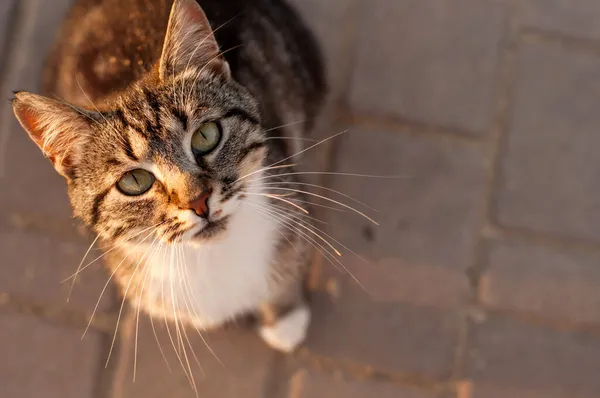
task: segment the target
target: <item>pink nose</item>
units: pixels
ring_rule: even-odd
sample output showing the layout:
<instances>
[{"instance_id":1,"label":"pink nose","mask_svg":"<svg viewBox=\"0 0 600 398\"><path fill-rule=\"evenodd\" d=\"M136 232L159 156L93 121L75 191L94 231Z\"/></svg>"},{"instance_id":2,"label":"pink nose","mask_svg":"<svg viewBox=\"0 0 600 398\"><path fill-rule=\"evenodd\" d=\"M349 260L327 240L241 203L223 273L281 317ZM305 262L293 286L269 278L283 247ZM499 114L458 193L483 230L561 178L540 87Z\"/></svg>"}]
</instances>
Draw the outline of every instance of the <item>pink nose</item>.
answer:
<instances>
[{"instance_id":1,"label":"pink nose","mask_svg":"<svg viewBox=\"0 0 600 398\"><path fill-rule=\"evenodd\" d=\"M209 212L208 201L212 193L212 189L209 189L202 192L197 198L192 201L188 203L186 208L192 210L199 216L204 218L208 218Z\"/></svg>"}]
</instances>

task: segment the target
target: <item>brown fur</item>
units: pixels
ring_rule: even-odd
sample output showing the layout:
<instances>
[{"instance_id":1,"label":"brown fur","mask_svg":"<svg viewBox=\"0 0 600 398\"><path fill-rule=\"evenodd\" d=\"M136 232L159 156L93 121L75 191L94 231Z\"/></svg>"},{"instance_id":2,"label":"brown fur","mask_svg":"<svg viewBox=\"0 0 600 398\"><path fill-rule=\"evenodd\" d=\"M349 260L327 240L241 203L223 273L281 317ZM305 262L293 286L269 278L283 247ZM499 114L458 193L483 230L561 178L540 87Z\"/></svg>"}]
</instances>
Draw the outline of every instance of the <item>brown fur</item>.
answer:
<instances>
[{"instance_id":1,"label":"brown fur","mask_svg":"<svg viewBox=\"0 0 600 398\"><path fill-rule=\"evenodd\" d=\"M131 244L151 237L170 243L182 239L191 228L179 219L182 207L209 188L220 204L245 201L249 184L243 177L265 166L283 161L292 151L279 140L268 140L264 131L301 120L307 122L276 130L276 134L296 138L308 130L322 102L324 91L324 79L318 50L310 34L290 9L280 1L199 0L209 19L187 0L177 0L167 32L167 23L172 0L79 0L73 8L52 54L44 78L45 91L57 100L28 93L17 93L13 103L17 118L67 181L69 195L75 214L94 230L106 244ZM270 282L275 293L270 301L255 310L269 324L304 302L302 283L308 263L309 241L289 227L282 229L281 239L276 242L277 259L272 266ZM135 272L137 259L127 259L127 251L120 246L106 257L109 268L128 296L135 298L143 279ZM220 127L222 141L214 151L204 156L195 156L188 145L189 134L205 122L216 122ZM148 192L138 196L125 196L115 188L115 183L129 170L150 167L157 180ZM228 232L228 217L209 225L193 239L210 240ZM276 181L296 181L288 169L267 170L266 176L281 175ZM296 210L284 202L272 199L271 203L290 213ZM286 200L300 199L300 194L292 193Z\"/></svg>"}]
</instances>

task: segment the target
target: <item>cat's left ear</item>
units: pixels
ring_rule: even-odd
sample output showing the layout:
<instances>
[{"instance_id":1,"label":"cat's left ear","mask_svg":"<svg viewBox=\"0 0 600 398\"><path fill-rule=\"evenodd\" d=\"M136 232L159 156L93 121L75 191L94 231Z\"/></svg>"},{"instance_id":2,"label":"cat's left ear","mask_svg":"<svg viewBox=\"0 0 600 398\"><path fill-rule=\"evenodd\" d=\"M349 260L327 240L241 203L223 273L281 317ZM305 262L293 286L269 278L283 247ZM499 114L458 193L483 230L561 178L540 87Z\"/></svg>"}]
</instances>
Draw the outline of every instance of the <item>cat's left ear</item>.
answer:
<instances>
[{"instance_id":1,"label":"cat's left ear","mask_svg":"<svg viewBox=\"0 0 600 398\"><path fill-rule=\"evenodd\" d=\"M72 178L75 164L81 156L78 149L85 137L91 133L90 121L95 120L99 114L83 109L46 97L26 92L16 92L12 102L14 113L21 125L26 130L30 137L50 160L57 171L67 179Z\"/></svg>"},{"instance_id":2,"label":"cat's left ear","mask_svg":"<svg viewBox=\"0 0 600 398\"><path fill-rule=\"evenodd\" d=\"M230 71L227 63L220 53L218 45L208 20L204 12L195 0L175 0L172 7L159 67L159 74L162 81L182 72L188 68L204 68L204 70L230 77Z\"/></svg>"}]
</instances>

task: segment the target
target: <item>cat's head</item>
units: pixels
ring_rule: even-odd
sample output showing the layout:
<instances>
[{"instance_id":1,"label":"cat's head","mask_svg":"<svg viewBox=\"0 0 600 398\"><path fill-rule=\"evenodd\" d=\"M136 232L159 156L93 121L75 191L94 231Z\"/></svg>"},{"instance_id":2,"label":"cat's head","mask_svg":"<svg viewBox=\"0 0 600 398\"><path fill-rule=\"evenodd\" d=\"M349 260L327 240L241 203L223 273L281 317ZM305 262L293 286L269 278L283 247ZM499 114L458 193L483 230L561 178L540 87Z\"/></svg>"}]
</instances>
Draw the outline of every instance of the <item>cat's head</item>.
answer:
<instances>
[{"instance_id":1,"label":"cat's head","mask_svg":"<svg viewBox=\"0 0 600 398\"><path fill-rule=\"evenodd\" d=\"M69 195L75 214L106 239L137 240L153 235L164 241L207 239L226 229L228 220L244 199L243 189L252 179L241 178L261 169L266 155L265 139L256 102L245 89L232 80L227 63L221 55L206 16L194 0L176 0L173 6L161 58L154 73L118 98L104 111L80 108L60 101L25 92L16 93L13 105L15 114L30 136L52 162L56 170L67 179Z\"/></svg>"}]
</instances>

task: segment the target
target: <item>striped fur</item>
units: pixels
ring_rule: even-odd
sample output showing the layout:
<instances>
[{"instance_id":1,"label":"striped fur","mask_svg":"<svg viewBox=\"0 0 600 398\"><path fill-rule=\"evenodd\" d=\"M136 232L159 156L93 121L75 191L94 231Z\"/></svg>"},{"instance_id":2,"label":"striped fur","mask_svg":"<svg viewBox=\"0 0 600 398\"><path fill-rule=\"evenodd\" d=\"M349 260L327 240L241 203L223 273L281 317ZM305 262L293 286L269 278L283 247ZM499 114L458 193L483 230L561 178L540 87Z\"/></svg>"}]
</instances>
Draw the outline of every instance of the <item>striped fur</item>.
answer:
<instances>
[{"instance_id":1,"label":"striped fur","mask_svg":"<svg viewBox=\"0 0 600 398\"><path fill-rule=\"evenodd\" d=\"M294 181L289 169L262 170L266 166L282 161L294 151L279 140L268 140L267 129L303 120L307 122L277 130L276 134L295 138L309 130L323 100L324 82L319 53L311 36L293 12L279 0L200 0L204 10L193 0L112 0L80 0L74 7L51 56L45 79L47 91L61 100L20 92L13 102L16 117L67 180L69 196L76 216L90 226L106 244L116 247L107 256L107 266L133 305L140 304L150 315L163 316L205 328L217 326L242 315L255 314L268 321L261 332L269 344L281 350L293 350L304 337L309 318L301 285L308 265L308 244L303 237L270 218L263 210L274 204L290 211L295 208L261 195L267 190L262 179L280 173L279 180ZM151 189L139 196L125 196L114 185L127 171L142 168L152 173L156 180ZM190 137L205 121L218 123L222 136L216 149L204 156L193 155ZM212 193L208 203L211 223L187 209L185 205L209 189Z\"/></svg>"}]
</instances>

